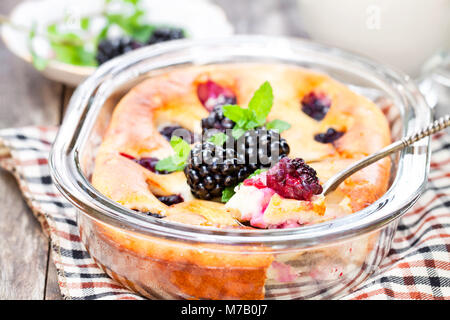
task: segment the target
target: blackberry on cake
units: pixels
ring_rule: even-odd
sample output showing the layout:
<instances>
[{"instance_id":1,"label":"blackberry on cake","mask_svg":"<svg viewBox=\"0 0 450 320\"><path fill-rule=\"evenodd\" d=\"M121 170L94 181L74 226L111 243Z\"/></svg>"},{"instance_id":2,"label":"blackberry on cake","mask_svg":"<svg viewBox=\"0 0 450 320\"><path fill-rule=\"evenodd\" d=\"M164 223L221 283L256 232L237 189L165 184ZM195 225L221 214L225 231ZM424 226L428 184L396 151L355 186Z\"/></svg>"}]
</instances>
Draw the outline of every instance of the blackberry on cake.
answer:
<instances>
[{"instance_id":1,"label":"blackberry on cake","mask_svg":"<svg viewBox=\"0 0 450 320\"><path fill-rule=\"evenodd\" d=\"M280 136L280 134L274 130L268 130L264 128L257 128L253 130L246 131L243 136L239 139L237 144L238 154L243 153L245 154L245 162L252 172L257 169L266 168L270 167L289 154L290 148L286 140Z\"/></svg>"},{"instance_id":2,"label":"blackberry on cake","mask_svg":"<svg viewBox=\"0 0 450 320\"><path fill-rule=\"evenodd\" d=\"M234 148L228 148L221 146L217 146L211 142L207 142L196 145L191 151L184 172L186 176L188 185L189 185L194 196L201 199L209 200L221 196L222 192L226 187L234 185L239 182L239 177L245 179L248 170L244 164L239 164Z\"/></svg>"},{"instance_id":3,"label":"blackberry on cake","mask_svg":"<svg viewBox=\"0 0 450 320\"><path fill-rule=\"evenodd\" d=\"M314 138L317 141L321 143L331 143L337 140L343 136L345 132L339 131L333 128L329 128L325 133L320 133L315 135Z\"/></svg>"},{"instance_id":4,"label":"blackberry on cake","mask_svg":"<svg viewBox=\"0 0 450 320\"><path fill-rule=\"evenodd\" d=\"M319 121L324 119L327 113L331 106L331 100L325 93L312 91L303 97L301 103L302 107L302 111L314 119Z\"/></svg>"}]
</instances>

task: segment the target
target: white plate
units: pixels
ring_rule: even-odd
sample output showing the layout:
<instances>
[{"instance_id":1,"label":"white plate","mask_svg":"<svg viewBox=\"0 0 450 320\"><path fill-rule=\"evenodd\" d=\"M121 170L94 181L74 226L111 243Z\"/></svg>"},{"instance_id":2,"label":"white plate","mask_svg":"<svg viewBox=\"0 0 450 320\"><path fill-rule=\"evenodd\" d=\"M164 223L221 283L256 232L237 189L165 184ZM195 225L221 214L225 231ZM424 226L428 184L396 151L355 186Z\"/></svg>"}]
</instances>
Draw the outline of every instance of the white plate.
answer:
<instances>
[{"instance_id":1,"label":"white plate","mask_svg":"<svg viewBox=\"0 0 450 320\"><path fill-rule=\"evenodd\" d=\"M192 39L227 36L233 34L233 28L227 19L222 9L206 0L141 0L142 6L146 9L147 15L146 19L156 24L166 24L184 28ZM38 31L43 32L48 24L58 21L68 16L76 17L94 13L101 11L104 1L100 0L39 0L20 3L12 12L10 18L14 24L30 28L35 22ZM76 86L95 71L95 67L87 67L71 65L54 60L50 60L46 68L41 71L47 78L70 85ZM2 29L2 37L7 47L15 54L31 64L32 58L28 46L28 34L16 30L6 25Z\"/></svg>"}]
</instances>

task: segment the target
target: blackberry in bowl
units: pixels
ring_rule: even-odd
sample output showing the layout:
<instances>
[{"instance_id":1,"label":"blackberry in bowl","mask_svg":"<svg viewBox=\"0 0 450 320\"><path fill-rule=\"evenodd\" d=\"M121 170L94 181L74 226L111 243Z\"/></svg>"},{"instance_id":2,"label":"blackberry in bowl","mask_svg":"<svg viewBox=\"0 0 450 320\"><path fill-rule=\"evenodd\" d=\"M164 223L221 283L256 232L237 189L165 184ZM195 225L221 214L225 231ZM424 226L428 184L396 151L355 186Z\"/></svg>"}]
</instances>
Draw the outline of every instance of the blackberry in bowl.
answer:
<instances>
[{"instance_id":1,"label":"blackberry in bowl","mask_svg":"<svg viewBox=\"0 0 450 320\"><path fill-rule=\"evenodd\" d=\"M114 58L131 51L142 47L143 44L129 37L115 37L117 38L105 39L99 42L97 49L96 59L99 65L100 65Z\"/></svg>"}]
</instances>

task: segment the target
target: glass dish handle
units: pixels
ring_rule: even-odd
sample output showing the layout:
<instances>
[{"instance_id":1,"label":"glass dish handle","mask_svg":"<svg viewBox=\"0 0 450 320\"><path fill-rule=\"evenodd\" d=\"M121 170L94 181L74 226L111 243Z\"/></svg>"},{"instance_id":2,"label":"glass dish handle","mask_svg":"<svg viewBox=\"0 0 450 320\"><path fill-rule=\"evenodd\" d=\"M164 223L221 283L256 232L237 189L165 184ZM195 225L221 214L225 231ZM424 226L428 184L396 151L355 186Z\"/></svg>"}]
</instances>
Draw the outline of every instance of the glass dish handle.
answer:
<instances>
[{"instance_id":1,"label":"glass dish handle","mask_svg":"<svg viewBox=\"0 0 450 320\"><path fill-rule=\"evenodd\" d=\"M442 51L429 60L423 69L424 71L417 81L420 90L424 96L428 104L434 111L435 118L438 118L446 114L450 113L450 51Z\"/></svg>"}]
</instances>

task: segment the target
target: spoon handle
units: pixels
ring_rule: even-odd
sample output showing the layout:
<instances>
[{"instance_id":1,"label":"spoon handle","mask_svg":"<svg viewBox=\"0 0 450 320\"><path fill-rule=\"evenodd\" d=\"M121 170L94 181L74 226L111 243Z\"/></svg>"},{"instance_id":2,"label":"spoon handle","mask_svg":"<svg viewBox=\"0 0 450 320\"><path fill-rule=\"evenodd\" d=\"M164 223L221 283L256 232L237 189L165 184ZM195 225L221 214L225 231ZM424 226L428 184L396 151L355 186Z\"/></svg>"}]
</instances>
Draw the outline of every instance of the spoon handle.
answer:
<instances>
[{"instance_id":1,"label":"spoon handle","mask_svg":"<svg viewBox=\"0 0 450 320\"><path fill-rule=\"evenodd\" d=\"M450 126L450 115L445 115L418 132L403 138L391 144L377 152L358 161L332 177L323 185L323 190L322 194L326 195L333 191L346 179L354 173L377 161L410 145L425 137L429 136Z\"/></svg>"}]
</instances>

